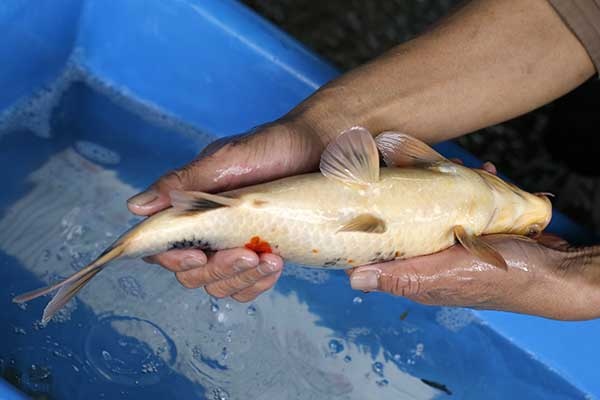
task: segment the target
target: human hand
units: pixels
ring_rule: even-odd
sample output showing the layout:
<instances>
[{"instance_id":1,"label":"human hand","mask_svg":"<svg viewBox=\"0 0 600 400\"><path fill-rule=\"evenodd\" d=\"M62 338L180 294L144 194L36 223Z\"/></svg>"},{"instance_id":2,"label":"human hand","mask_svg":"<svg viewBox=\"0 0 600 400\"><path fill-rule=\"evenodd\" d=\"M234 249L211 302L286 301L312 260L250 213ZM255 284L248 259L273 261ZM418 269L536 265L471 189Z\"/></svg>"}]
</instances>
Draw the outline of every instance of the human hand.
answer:
<instances>
[{"instance_id":1,"label":"human hand","mask_svg":"<svg viewBox=\"0 0 600 400\"><path fill-rule=\"evenodd\" d=\"M489 235L481 238L494 246L507 261L508 271L487 264L476 258L459 245L434 254L414 258L358 267L348 271L352 287L357 290L386 292L393 295L402 296L423 304L466 307L477 309L492 309L540 316L553 319L568 320L582 320L600 317L600 249L596 246L584 248L574 248L557 236L544 234L535 241L507 235ZM483 168L495 174L493 165L486 163Z\"/></svg>"},{"instance_id":2,"label":"human hand","mask_svg":"<svg viewBox=\"0 0 600 400\"><path fill-rule=\"evenodd\" d=\"M130 211L138 215L148 216L170 206L169 192L173 190L184 190L212 192L225 191L239 187L271 180L285 176L307 172L317 167L323 144L308 126L287 122L281 122L263 126L244 134L215 141L204 149L194 161L165 175L151 185L149 189L129 199L128 204ZM173 250L144 259L148 262L161 265L174 273L181 284L188 288L204 287L208 294L218 298L230 296L240 302L250 301L274 286L282 271L283 263L281 258L273 254L258 254L246 248L240 248L220 251L210 255L198 249Z\"/></svg>"}]
</instances>

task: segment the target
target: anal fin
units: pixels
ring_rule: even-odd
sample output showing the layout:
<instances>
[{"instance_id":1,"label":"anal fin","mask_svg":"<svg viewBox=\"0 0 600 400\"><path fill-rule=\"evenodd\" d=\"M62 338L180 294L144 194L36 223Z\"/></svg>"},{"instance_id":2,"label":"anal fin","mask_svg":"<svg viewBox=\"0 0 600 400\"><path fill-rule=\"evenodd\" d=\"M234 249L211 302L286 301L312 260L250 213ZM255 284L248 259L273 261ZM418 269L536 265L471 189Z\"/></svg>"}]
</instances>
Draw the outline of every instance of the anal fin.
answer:
<instances>
[{"instance_id":1,"label":"anal fin","mask_svg":"<svg viewBox=\"0 0 600 400\"><path fill-rule=\"evenodd\" d=\"M338 231L354 232L377 233L382 233L386 231L386 225L384 221L374 215L365 213L357 216L341 227Z\"/></svg>"},{"instance_id":2,"label":"anal fin","mask_svg":"<svg viewBox=\"0 0 600 400\"><path fill-rule=\"evenodd\" d=\"M455 236L464 248L476 257L487 263L507 271L508 267L505 260L500 253L497 252L493 247L476 236L467 233L463 226L456 226L453 231Z\"/></svg>"}]
</instances>

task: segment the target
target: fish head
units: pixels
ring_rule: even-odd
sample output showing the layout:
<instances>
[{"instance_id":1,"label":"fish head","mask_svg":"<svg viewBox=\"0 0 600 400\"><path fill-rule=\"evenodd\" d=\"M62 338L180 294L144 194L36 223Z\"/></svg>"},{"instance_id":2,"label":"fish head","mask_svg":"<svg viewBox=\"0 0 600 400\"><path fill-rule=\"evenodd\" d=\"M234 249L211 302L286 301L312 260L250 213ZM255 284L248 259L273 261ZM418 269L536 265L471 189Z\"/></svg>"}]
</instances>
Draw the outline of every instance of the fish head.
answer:
<instances>
[{"instance_id":1,"label":"fish head","mask_svg":"<svg viewBox=\"0 0 600 400\"><path fill-rule=\"evenodd\" d=\"M521 212L515 214L516 218L511 227L510 232L515 234L528 236L534 238L539 236L549 224L552 216L552 205L547 194L532 194L525 192L521 192L524 200L521 206Z\"/></svg>"},{"instance_id":2,"label":"fish head","mask_svg":"<svg viewBox=\"0 0 600 400\"><path fill-rule=\"evenodd\" d=\"M549 225L552 215L552 205L549 199L550 193L530 193L509 182L503 180L497 176L481 170L476 171L487 185L493 195L495 208L493 212L485 233L507 233L527 236L532 237L536 237Z\"/></svg>"}]
</instances>

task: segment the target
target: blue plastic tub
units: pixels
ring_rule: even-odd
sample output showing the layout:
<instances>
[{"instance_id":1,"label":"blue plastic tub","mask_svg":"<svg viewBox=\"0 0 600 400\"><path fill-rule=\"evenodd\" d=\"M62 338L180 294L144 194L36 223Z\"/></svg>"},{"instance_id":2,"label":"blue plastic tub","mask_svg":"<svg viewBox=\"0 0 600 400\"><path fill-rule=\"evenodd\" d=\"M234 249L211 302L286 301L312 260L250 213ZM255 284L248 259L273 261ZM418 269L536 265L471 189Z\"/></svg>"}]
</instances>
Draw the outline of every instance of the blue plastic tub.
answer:
<instances>
[{"instance_id":1,"label":"blue plastic tub","mask_svg":"<svg viewBox=\"0 0 600 400\"><path fill-rule=\"evenodd\" d=\"M45 300L18 307L10 302L13 295L67 275L84 264L135 220L126 210L124 200L172 167L185 163L212 139L239 132L281 116L338 72L242 6L229 0L123 0L118 2L70 0L4 0L0 5L0 170L3 183L0 199L0 297L4 310L0 317L0 373L28 395L65 399L127 398L228 399L334 398L423 399L451 397L465 399L585 399L600 395L600 376L596 362L600 357L600 321L565 323L519 315L422 306L401 298L352 291L343 272L326 272L289 265L276 288L250 305L208 298L202 290L184 290L167 271L138 261L114 266L103 273L45 328L38 324ZM550 228L572 240L585 241L592 237L557 213ZM448 155L461 157L471 164L480 163L456 146L446 142L437 147ZM23 399L10 385L0 382L0 399Z\"/></svg>"}]
</instances>

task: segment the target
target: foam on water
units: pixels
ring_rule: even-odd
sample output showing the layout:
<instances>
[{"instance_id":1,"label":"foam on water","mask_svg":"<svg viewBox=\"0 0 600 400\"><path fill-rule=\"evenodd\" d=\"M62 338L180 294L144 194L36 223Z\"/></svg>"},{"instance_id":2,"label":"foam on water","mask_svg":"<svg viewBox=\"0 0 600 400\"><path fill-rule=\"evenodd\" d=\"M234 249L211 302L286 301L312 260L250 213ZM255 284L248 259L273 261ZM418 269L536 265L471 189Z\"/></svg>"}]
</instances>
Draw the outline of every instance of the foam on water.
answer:
<instances>
[{"instance_id":1,"label":"foam on water","mask_svg":"<svg viewBox=\"0 0 600 400\"><path fill-rule=\"evenodd\" d=\"M51 130L50 123L53 110L55 109L64 93L73 83L81 80L83 75L79 69L73 64L69 63L62 75L55 80L28 97L22 99L12 106L4 110L0 114L0 138L4 134L15 131L26 130L32 132L40 137L47 138L51 138Z\"/></svg>"},{"instance_id":2,"label":"foam on water","mask_svg":"<svg viewBox=\"0 0 600 400\"><path fill-rule=\"evenodd\" d=\"M166 111L156 104L137 97L124 86L102 80L82 69L77 62L80 49L74 49L72 56L65 66L61 75L54 80L30 95L19 100L11 106L0 112L0 138L5 134L17 131L29 131L42 138L51 138L52 134L51 127L52 114L60 102L65 92L75 83L84 83L89 87L105 96L120 107L137 115L149 123L184 135L198 143L199 148L216 138L212 135L201 131ZM115 164L119 162L120 156L111 150L87 141L78 141L74 146L84 155L94 161L109 164Z\"/></svg>"},{"instance_id":3,"label":"foam on water","mask_svg":"<svg viewBox=\"0 0 600 400\"><path fill-rule=\"evenodd\" d=\"M479 321L475 314L470 310L458 308L454 308L444 307L439 310L436 315L436 320L440 325L453 332L457 332L463 329L473 323Z\"/></svg>"}]
</instances>

